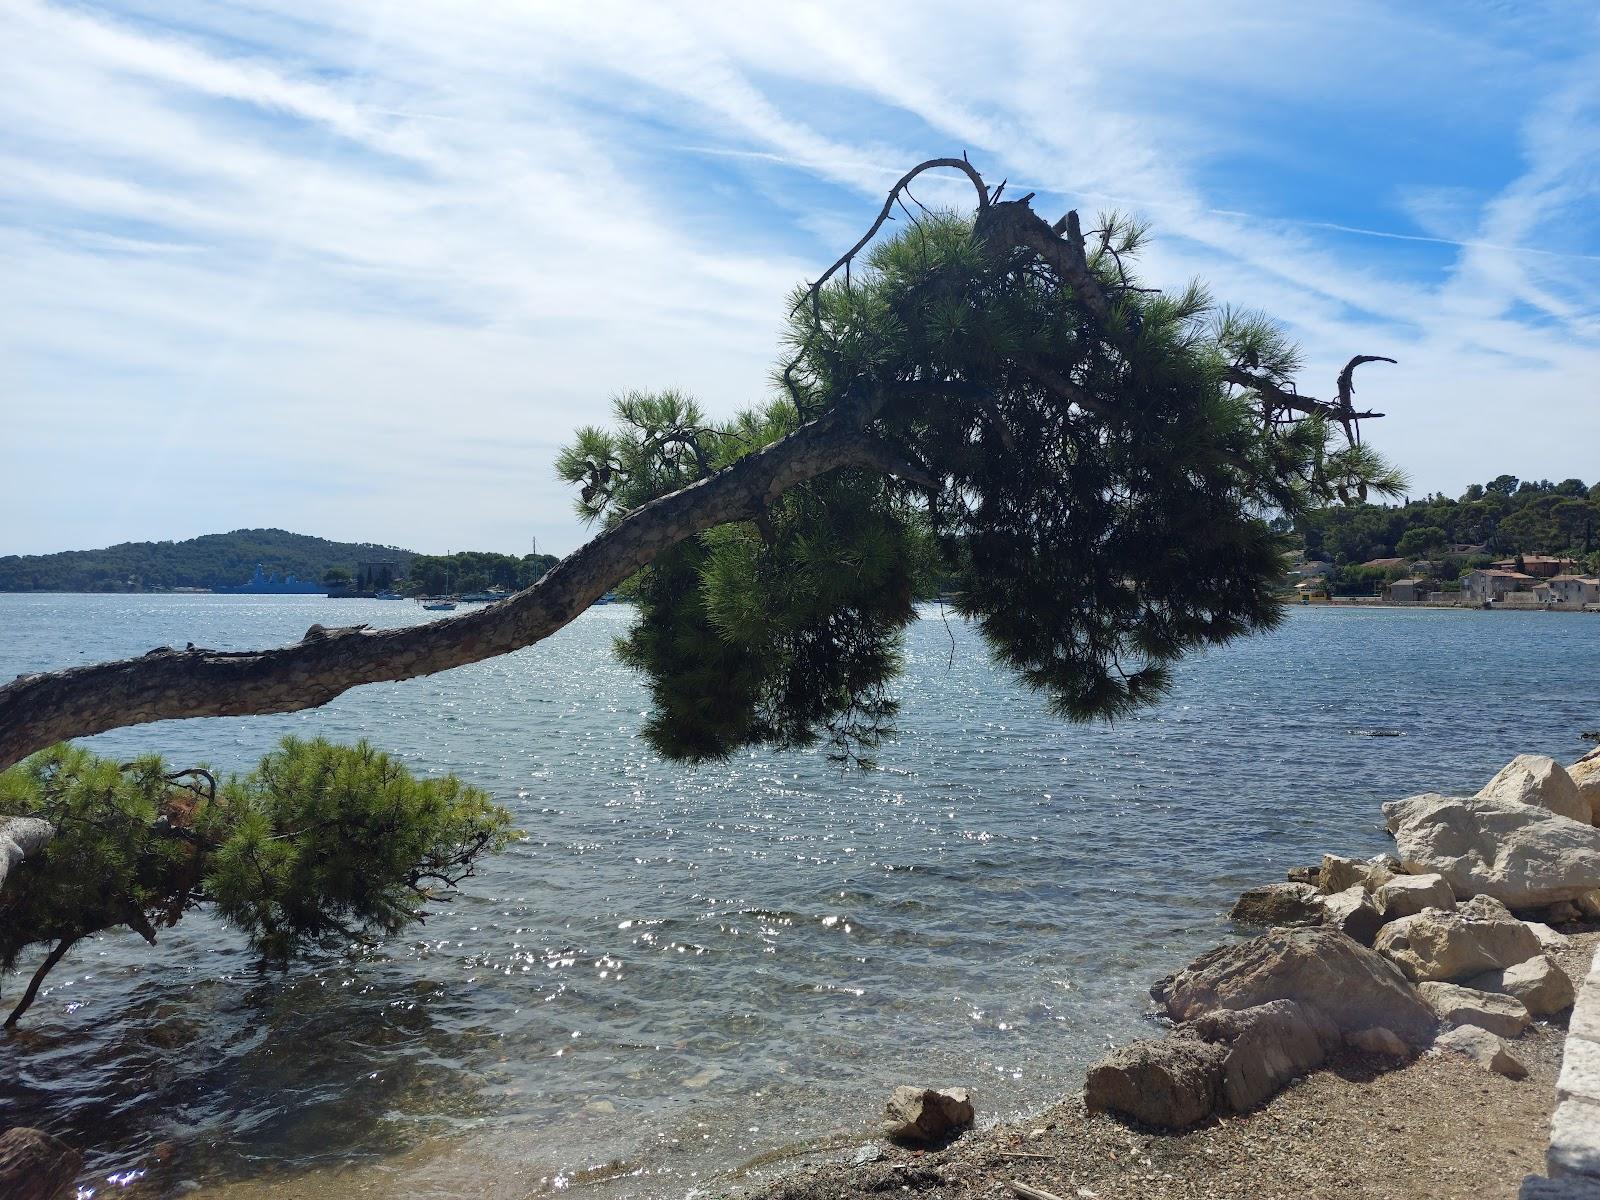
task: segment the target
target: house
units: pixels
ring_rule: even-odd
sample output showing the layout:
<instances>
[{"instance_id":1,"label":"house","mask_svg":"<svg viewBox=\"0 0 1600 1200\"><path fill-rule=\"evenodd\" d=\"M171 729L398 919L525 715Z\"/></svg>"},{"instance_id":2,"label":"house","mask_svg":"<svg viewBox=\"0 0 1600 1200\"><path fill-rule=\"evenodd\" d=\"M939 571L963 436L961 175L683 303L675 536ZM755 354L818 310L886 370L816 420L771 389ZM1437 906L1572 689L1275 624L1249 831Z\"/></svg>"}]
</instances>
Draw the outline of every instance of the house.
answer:
<instances>
[{"instance_id":1,"label":"house","mask_svg":"<svg viewBox=\"0 0 1600 1200\"><path fill-rule=\"evenodd\" d=\"M1410 563L1407 559L1399 557L1385 557L1372 559L1360 564L1363 568L1373 568L1386 570L1393 569L1409 569Z\"/></svg>"},{"instance_id":2,"label":"house","mask_svg":"<svg viewBox=\"0 0 1600 1200\"><path fill-rule=\"evenodd\" d=\"M1335 568L1331 562L1319 560L1306 560L1296 565L1296 573L1305 578L1319 577L1331 574Z\"/></svg>"},{"instance_id":3,"label":"house","mask_svg":"<svg viewBox=\"0 0 1600 1200\"><path fill-rule=\"evenodd\" d=\"M1327 599L1327 587L1326 580L1320 577L1313 576L1302 579L1295 584L1294 590L1302 602L1308 602L1314 599Z\"/></svg>"},{"instance_id":4,"label":"house","mask_svg":"<svg viewBox=\"0 0 1600 1200\"><path fill-rule=\"evenodd\" d=\"M1501 560L1492 564L1493 568L1508 571L1520 570L1529 575L1540 578L1550 578L1560 574L1575 570L1578 565L1576 560L1563 557L1540 555L1522 555L1520 569L1516 558Z\"/></svg>"},{"instance_id":5,"label":"house","mask_svg":"<svg viewBox=\"0 0 1600 1200\"><path fill-rule=\"evenodd\" d=\"M1427 599L1431 586L1428 581L1418 578L1406 578L1395 581L1389 585L1388 597L1391 602L1400 603L1413 603Z\"/></svg>"},{"instance_id":6,"label":"house","mask_svg":"<svg viewBox=\"0 0 1600 1200\"><path fill-rule=\"evenodd\" d=\"M1600 604L1600 577L1558 574L1547 581L1551 602L1565 606L1580 607L1590 604Z\"/></svg>"},{"instance_id":7,"label":"house","mask_svg":"<svg viewBox=\"0 0 1600 1200\"><path fill-rule=\"evenodd\" d=\"M1533 576L1511 570L1496 568L1485 568L1472 571L1462 578L1462 593L1471 602L1479 604L1492 601L1502 601L1509 595L1531 591L1536 581Z\"/></svg>"}]
</instances>

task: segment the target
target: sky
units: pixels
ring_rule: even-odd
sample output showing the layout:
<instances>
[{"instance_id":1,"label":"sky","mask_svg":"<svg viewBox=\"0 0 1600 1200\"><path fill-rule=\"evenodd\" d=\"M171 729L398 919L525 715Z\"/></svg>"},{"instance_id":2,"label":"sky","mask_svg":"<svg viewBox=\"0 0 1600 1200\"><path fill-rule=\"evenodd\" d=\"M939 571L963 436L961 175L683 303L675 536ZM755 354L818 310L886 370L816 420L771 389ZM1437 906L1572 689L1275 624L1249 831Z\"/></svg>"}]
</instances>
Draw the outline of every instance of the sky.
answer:
<instances>
[{"instance_id":1,"label":"sky","mask_svg":"<svg viewBox=\"0 0 1600 1200\"><path fill-rule=\"evenodd\" d=\"M1118 206L1153 223L1145 279L1174 288L1198 275L1221 301L1274 314L1305 348L1304 393L1328 395L1339 366L1355 352L1396 357L1358 373L1358 401L1389 414L1366 432L1427 494L1510 473L1527 478L1600 478L1600 7L1582 2L1338 3L665 3L377 0L83 4L0 0L0 553L39 553L262 526L419 549L568 552L587 536L551 466L561 443L626 389L681 387L721 415L766 398L789 289L821 271L868 226L891 182L918 160L960 153L1048 217ZM956 181L928 182L923 202L961 202Z\"/></svg>"}]
</instances>

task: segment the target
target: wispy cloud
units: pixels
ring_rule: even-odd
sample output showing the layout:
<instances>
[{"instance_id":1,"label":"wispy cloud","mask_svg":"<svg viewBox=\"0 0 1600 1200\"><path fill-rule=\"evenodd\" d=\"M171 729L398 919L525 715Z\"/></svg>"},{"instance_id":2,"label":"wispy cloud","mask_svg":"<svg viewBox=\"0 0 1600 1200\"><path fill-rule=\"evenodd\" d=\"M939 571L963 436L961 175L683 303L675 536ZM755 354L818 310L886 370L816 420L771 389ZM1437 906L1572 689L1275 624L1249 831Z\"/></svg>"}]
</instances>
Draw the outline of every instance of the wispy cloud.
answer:
<instances>
[{"instance_id":1,"label":"wispy cloud","mask_svg":"<svg viewBox=\"0 0 1600 1200\"><path fill-rule=\"evenodd\" d=\"M1053 206L1118 204L1156 222L1148 273L1164 281L1204 275L1222 299L1279 313L1306 343L1315 385L1358 349L1403 359L1363 383L1363 397L1393 414L1375 434L1424 486L1454 490L1487 474L1591 474L1600 360L1600 243L1595 169L1600 32L1591 16L1558 5L1536 12L1357 5L1321 14L1243 4L786 6L311 3L289 0L193 8L7 0L0 9L7 68L0 84L0 385L7 434L0 447L0 554L263 523L425 547L572 545L581 535L549 470L554 448L622 387L678 384L725 411L763 395L787 293L863 225L890 180L918 159L959 150ZM959 182L929 182L926 201L961 203Z\"/></svg>"}]
</instances>

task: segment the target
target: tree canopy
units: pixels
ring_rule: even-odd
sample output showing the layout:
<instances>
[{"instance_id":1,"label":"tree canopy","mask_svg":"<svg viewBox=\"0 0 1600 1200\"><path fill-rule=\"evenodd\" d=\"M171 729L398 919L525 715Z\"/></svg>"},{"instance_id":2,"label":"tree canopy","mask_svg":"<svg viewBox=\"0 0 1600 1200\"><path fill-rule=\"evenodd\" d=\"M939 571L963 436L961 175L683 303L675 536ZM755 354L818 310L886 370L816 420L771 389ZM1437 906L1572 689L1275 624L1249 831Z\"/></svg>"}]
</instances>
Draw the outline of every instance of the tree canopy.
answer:
<instances>
[{"instance_id":1,"label":"tree canopy","mask_svg":"<svg viewBox=\"0 0 1600 1200\"><path fill-rule=\"evenodd\" d=\"M995 656L1070 719L1120 716L1160 696L1183 653L1272 625L1282 540L1271 520L1299 521L1316 506L1398 492L1405 482L1363 443L1352 375L1374 355L1350 358L1325 401L1298 387L1299 354L1270 319L1214 305L1198 283L1163 292L1134 274L1145 228L1111 213L1085 233L1076 212L1048 224L1024 198L1004 200L964 158L923 162L896 184L868 232L814 284L796 291L772 399L729 421L707 422L685 397L659 393L623 398L614 428L582 430L559 464L602 532L513 598L466 614L403 629L313 629L295 646L248 652L162 649L139 658L26 677L0 688L0 766L69 736L172 717L292 711L321 704L354 685L423 675L522 648L564 626L603 594L639 574L640 619L623 652L649 675L656 704L647 732L662 753L694 759L759 742L793 746L826 737L846 756L870 750L893 718L892 684L913 581L926 555L957 582L956 608L978 624ZM973 186L974 210L935 214L916 204L910 184L928 170L959 171ZM898 208L898 235L874 241Z\"/></svg>"},{"instance_id":2,"label":"tree canopy","mask_svg":"<svg viewBox=\"0 0 1600 1200\"><path fill-rule=\"evenodd\" d=\"M647 674L655 704L644 733L663 755L692 759L726 755L748 744L804 745L826 736L843 757L864 758L889 729L902 630L914 618L912 581L933 565L953 581L955 610L977 622L994 656L1070 720L1119 717L1163 695L1182 654L1276 624L1283 538L1268 526L1274 513L1299 518L1334 496L1397 491L1404 481L1320 410L1263 420L1262 396L1287 393L1299 357L1270 320L1217 307L1196 283L1172 293L1142 287L1131 273L1145 230L1113 214L1103 215L1083 262L1107 302L1099 313L1080 281L1033 251L984 236L985 209L976 216L922 211L843 274L794 295L776 398L729 421L710 422L695 401L677 392L631 393L616 400L612 426L581 429L557 467L580 490L579 514L611 526L645 503L693 484L825 413L851 412L875 441L888 470L857 466L793 487L748 520L708 530L660 555L641 577L639 623L620 645L624 660Z\"/></svg>"},{"instance_id":3,"label":"tree canopy","mask_svg":"<svg viewBox=\"0 0 1600 1200\"><path fill-rule=\"evenodd\" d=\"M482 855L502 847L511 835L510 816L457 778L416 779L400 763L362 743L348 748L317 740L287 738L253 772L219 781L204 767L173 771L156 755L121 765L70 745L50 749L0 774L0 814L46 821L54 833L40 851L17 864L0 890L0 970L10 970L28 945L55 943L6 1023L13 1025L35 998L40 981L77 940L106 929L126 925L154 945L158 929L173 925L189 910L207 904L244 933L263 958L281 963L329 935L345 941L392 933L423 918L425 901L456 887Z\"/></svg>"}]
</instances>

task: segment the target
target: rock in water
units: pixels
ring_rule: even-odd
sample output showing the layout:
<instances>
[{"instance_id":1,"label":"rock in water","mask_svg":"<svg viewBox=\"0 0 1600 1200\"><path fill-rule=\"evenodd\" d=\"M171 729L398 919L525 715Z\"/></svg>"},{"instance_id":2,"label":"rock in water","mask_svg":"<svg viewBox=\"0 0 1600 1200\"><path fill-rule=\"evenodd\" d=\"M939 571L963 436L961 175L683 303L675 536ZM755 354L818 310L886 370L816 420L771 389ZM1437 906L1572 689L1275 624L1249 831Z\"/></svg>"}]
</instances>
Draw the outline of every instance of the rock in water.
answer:
<instances>
[{"instance_id":1,"label":"rock in water","mask_svg":"<svg viewBox=\"0 0 1600 1200\"><path fill-rule=\"evenodd\" d=\"M1546 955L1540 954L1508 968L1487 972L1468 981L1470 987L1489 992L1503 993L1515 998L1523 1004L1533 1017L1550 1016L1562 1012L1574 1003L1575 995L1574 986L1569 976Z\"/></svg>"},{"instance_id":2,"label":"rock in water","mask_svg":"<svg viewBox=\"0 0 1600 1200\"><path fill-rule=\"evenodd\" d=\"M1432 908L1387 924L1380 930L1374 944L1377 951L1398 965L1407 978L1417 981L1463 981L1486 971L1512 966L1542 953L1537 935L1523 922L1516 920L1502 904L1487 896L1478 896L1452 912Z\"/></svg>"},{"instance_id":3,"label":"rock in water","mask_svg":"<svg viewBox=\"0 0 1600 1200\"><path fill-rule=\"evenodd\" d=\"M1202 1120L1216 1110L1228 1049L1192 1037L1176 1036L1160 1041L1140 1041L1121 1047L1090 1069L1086 1078L1084 1103L1090 1112L1112 1112L1163 1129L1182 1128Z\"/></svg>"},{"instance_id":4,"label":"rock in water","mask_svg":"<svg viewBox=\"0 0 1600 1200\"><path fill-rule=\"evenodd\" d=\"M1303 883L1285 882L1253 887L1242 893L1230 912L1230 919L1241 924L1253 926L1299 926L1320 924L1323 918L1321 895L1317 888Z\"/></svg>"},{"instance_id":5,"label":"rock in water","mask_svg":"<svg viewBox=\"0 0 1600 1200\"><path fill-rule=\"evenodd\" d=\"M1189 1022L1217 1009L1247 1009L1276 1000L1293 1000L1305 1010L1319 1012L1345 1033L1383 1025L1413 1044L1424 1042L1436 1024L1433 1014L1393 963L1335 930L1325 928L1275 929L1253 939L1218 947L1200 956L1164 985L1166 1011L1177 1021Z\"/></svg>"},{"instance_id":6,"label":"rock in water","mask_svg":"<svg viewBox=\"0 0 1600 1200\"><path fill-rule=\"evenodd\" d=\"M967 1090L962 1088L938 1090L899 1085L893 1092L886 1105L884 1116L884 1133L891 1140L919 1145L944 1142L974 1124L975 1112Z\"/></svg>"},{"instance_id":7,"label":"rock in water","mask_svg":"<svg viewBox=\"0 0 1600 1200\"><path fill-rule=\"evenodd\" d=\"M81 1154L60 1140L40 1130L18 1126L0 1134L0 1195L9 1200L51 1200L68 1187L83 1165Z\"/></svg>"},{"instance_id":8,"label":"rock in water","mask_svg":"<svg viewBox=\"0 0 1600 1200\"><path fill-rule=\"evenodd\" d=\"M1511 1054L1500 1037L1476 1026L1459 1026L1439 1035L1433 1043L1436 1049L1462 1055L1476 1062L1485 1069L1513 1079L1524 1079L1528 1073L1525 1066Z\"/></svg>"},{"instance_id":9,"label":"rock in water","mask_svg":"<svg viewBox=\"0 0 1600 1200\"><path fill-rule=\"evenodd\" d=\"M1503 1037L1518 1037L1532 1021L1527 1008L1516 997L1443 982L1424 982L1419 985L1418 991L1442 1021L1455 1026L1476 1026Z\"/></svg>"},{"instance_id":10,"label":"rock in water","mask_svg":"<svg viewBox=\"0 0 1600 1200\"><path fill-rule=\"evenodd\" d=\"M1184 1036L1193 1035L1226 1048L1221 1081L1221 1103L1233 1112L1245 1112L1258 1106L1295 1078L1319 1066L1340 1041L1340 1033L1331 1021L1315 1010L1306 1010L1291 1000L1276 1000L1250 1009L1210 1011L1179 1031Z\"/></svg>"},{"instance_id":11,"label":"rock in water","mask_svg":"<svg viewBox=\"0 0 1600 1200\"><path fill-rule=\"evenodd\" d=\"M1410 875L1396 875L1380 886L1374 893L1374 902L1387 920L1416 914L1427 908L1453 909L1456 905L1454 893L1447 881L1437 873Z\"/></svg>"},{"instance_id":12,"label":"rock in water","mask_svg":"<svg viewBox=\"0 0 1600 1200\"><path fill-rule=\"evenodd\" d=\"M1320 866L1299 866L1288 868L1286 872L1286 881L1293 883L1302 883L1317 887L1320 883L1321 870Z\"/></svg>"},{"instance_id":13,"label":"rock in water","mask_svg":"<svg viewBox=\"0 0 1600 1200\"><path fill-rule=\"evenodd\" d=\"M1370 947L1383 923L1383 917L1365 888L1358 884L1338 893L1326 897L1323 904L1323 924L1338 930L1363 945Z\"/></svg>"},{"instance_id":14,"label":"rock in water","mask_svg":"<svg viewBox=\"0 0 1600 1200\"><path fill-rule=\"evenodd\" d=\"M1545 755L1518 755L1476 794L1478 799L1524 804L1539 807L1584 824L1592 823L1589 802L1563 767Z\"/></svg>"},{"instance_id":15,"label":"rock in water","mask_svg":"<svg viewBox=\"0 0 1600 1200\"><path fill-rule=\"evenodd\" d=\"M1430 793L1383 805L1383 810L1406 868L1413 873L1436 872L1444 877L1457 897L1489 895L1514 908L1532 908L1578 898L1600 886L1600 830L1557 815L1541 807L1479 798L1456 798Z\"/></svg>"}]
</instances>

